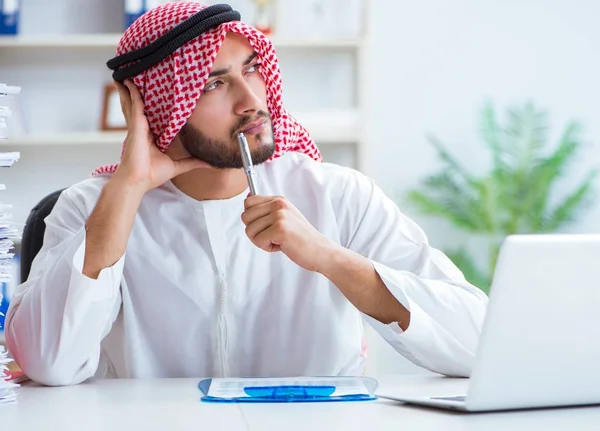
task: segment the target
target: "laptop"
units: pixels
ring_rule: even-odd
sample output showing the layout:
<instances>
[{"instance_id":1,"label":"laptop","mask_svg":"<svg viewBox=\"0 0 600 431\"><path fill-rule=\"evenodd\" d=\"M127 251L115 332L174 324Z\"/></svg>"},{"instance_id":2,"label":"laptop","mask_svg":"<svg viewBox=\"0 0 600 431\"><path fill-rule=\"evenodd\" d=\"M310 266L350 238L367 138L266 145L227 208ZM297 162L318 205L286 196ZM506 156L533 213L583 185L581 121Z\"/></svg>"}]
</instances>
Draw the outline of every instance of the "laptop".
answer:
<instances>
[{"instance_id":1,"label":"laptop","mask_svg":"<svg viewBox=\"0 0 600 431\"><path fill-rule=\"evenodd\" d=\"M494 275L488 306L472 372L466 393L462 395L435 394L425 397L405 397L387 393L378 396L407 403L470 412L556 407L600 404L600 235L514 235L506 238L501 248Z\"/></svg>"}]
</instances>

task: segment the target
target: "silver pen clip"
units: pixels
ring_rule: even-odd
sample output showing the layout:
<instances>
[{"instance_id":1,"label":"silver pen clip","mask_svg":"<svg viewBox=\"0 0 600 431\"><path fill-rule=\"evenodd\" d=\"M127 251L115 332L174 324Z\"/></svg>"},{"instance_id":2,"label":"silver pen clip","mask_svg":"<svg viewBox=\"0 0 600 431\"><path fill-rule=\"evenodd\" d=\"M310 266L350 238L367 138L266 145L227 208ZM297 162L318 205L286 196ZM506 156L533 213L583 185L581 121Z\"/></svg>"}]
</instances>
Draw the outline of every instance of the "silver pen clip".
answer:
<instances>
[{"instance_id":1,"label":"silver pen clip","mask_svg":"<svg viewBox=\"0 0 600 431\"><path fill-rule=\"evenodd\" d=\"M247 179L251 195L255 195L258 194L256 175L254 169L251 157L249 146L246 138L243 133L239 133L237 136L240 149L240 152L244 169Z\"/></svg>"}]
</instances>

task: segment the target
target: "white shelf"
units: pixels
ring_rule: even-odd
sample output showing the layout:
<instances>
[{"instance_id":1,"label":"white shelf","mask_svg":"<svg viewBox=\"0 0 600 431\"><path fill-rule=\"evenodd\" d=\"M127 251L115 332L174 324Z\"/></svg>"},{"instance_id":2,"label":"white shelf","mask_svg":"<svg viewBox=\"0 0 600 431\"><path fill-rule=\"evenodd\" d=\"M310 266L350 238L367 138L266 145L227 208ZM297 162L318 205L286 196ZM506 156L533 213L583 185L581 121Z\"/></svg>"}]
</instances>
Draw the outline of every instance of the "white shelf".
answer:
<instances>
[{"instance_id":1,"label":"white shelf","mask_svg":"<svg viewBox=\"0 0 600 431\"><path fill-rule=\"evenodd\" d=\"M4 36L0 36L0 48L43 48L62 49L85 48L115 49L122 34L114 33L108 33L106 34L80 34L32 35ZM337 40L315 39L280 39L275 37L271 39L277 48L334 49L341 49L343 48L352 49L360 47L360 39L343 39Z\"/></svg>"},{"instance_id":2,"label":"white shelf","mask_svg":"<svg viewBox=\"0 0 600 431\"><path fill-rule=\"evenodd\" d=\"M125 132L102 132L69 132L59 133L37 134L27 135L8 139L0 142L1 146L12 146L49 145L117 145L122 143L125 136Z\"/></svg>"},{"instance_id":3,"label":"white shelf","mask_svg":"<svg viewBox=\"0 0 600 431\"><path fill-rule=\"evenodd\" d=\"M353 111L325 111L299 114L295 117L305 126L318 145L343 144L354 144L358 141L359 122L357 113ZM102 131L93 132L74 132L39 134L27 135L0 141L0 146L53 145L120 145L125 137L125 132L117 131L106 132Z\"/></svg>"},{"instance_id":4,"label":"white shelf","mask_svg":"<svg viewBox=\"0 0 600 431\"><path fill-rule=\"evenodd\" d=\"M120 38L120 34L80 34L78 35L30 35L8 36L0 36L0 48L111 48L115 48Z\"/></svg>"}]
</instances>

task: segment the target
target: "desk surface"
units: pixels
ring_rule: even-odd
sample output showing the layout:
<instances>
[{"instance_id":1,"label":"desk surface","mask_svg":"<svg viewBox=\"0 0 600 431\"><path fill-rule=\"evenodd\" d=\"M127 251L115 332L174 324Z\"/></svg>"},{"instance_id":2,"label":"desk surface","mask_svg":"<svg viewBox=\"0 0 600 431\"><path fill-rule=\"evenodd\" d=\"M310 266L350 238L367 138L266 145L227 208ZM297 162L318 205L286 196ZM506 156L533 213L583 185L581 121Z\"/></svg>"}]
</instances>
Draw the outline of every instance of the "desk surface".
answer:
<instances>
[{"instance_id":1,"label":"desk surface","mask_svg":"<svg viewBox=\"0 0 600 431\"><path fill-rule=\"evenodd\" d=\"M492 430L597 430L600 423L600 407L587 407L491 413L469 414L415 407L383 399L373 402L343 403L245 404L210 404L199 402L200 394L196 386L199 379L163 379L157 380L98 380L71 387L41 387L29 384L18 389L18 403L0 407L0 422L3 430L32 430L55 429L63 431L84 429L89 430L188 430L199 431L204 429L280 431L355 430ZM405 395L425 395L433 392L446 394L461 393L466 388L467 380L442 378L433 376L399 376L380 379L382 391L394 390Z\"/></svg>"}]
</instances>

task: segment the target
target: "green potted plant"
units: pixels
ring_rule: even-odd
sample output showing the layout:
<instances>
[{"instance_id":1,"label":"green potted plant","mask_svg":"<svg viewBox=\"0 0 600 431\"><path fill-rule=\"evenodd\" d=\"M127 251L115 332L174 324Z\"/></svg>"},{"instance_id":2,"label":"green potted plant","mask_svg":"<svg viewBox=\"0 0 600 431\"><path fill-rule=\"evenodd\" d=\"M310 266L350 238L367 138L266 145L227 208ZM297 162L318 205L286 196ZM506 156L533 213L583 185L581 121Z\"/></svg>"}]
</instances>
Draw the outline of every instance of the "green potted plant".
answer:
<instances>
[{"instance_id":1,"label":"green potted plant","mask_svg":"<svg viewBox=\"0 0 600 431\"><path fill-rule=\"evenodd\" d=\"M555 149L548 149L548 123L546 111L537 109L532 103L509 109L505 124L501 125L491 104L487 103L482 110L481 123L481 139L491 157L491 168L485 175L475 175L468 170L465 163L459 162L436 137L430 135L429 140L435 148L443 166L439 171L423 179L417 188L409 191L406 197L407 203L425 215L445 218L455 227L469 235L475 235L484 239L488 246L487 265L476 261L464 246L444 251L462 271L468 281L488 292L502 240L509 234L546 233L557 231L573 221L590 201L593 182L597 174L595 169L585 174L584 180L557 203L553 203L556 182L565 175L569 164L575 157L582 146L580 124L574 121L567 124Z\"/></svg>"}]
</instances>

